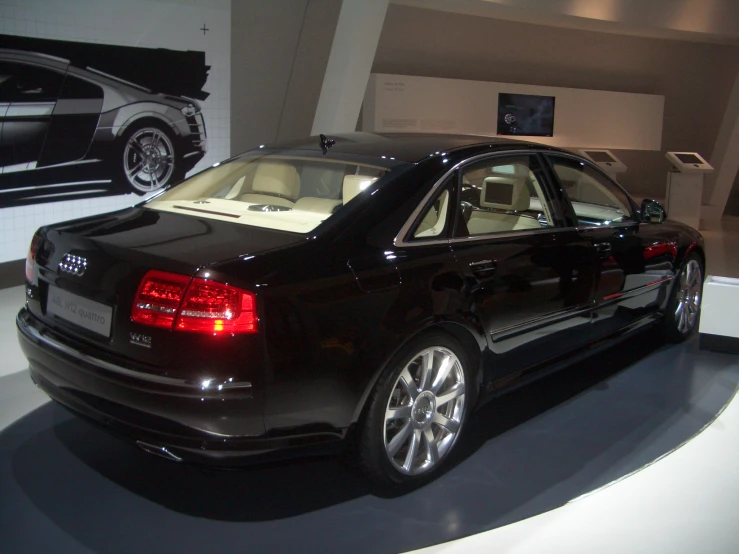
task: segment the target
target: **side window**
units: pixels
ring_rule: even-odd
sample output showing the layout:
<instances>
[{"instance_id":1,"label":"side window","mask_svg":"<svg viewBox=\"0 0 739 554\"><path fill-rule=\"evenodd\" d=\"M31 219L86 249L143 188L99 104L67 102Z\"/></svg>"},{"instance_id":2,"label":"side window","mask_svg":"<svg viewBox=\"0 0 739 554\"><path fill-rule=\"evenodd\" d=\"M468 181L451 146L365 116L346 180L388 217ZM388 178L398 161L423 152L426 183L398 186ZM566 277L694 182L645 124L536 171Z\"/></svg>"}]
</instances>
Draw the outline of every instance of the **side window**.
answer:
<instances>
[{"instance_id":1,"label":"side window","mask_svg":"<svg viewBox=\"0 0 739 554\"><path fill-rule=\"evenodd\" d=\"M461 218L456 231L456 236L471 236L522 230L535 230L550 227L554 225L544 188L543 171L535 156L512 156L510 157L496 157L463 168L461 174L461 203L460 210Z\"/></svg>"},{"instance_id":2,"label":"side window","mask_svg":"<svg viewBox=\"0 0 739 554\"><path fill-rule=\"evenodd\" d=\"M64 74L51 70L34 66L15 63L2 63L0 67L0 102L11 102L56 101L64 78Z\"/></svg>"},{"instance_id":3,"label":"side window","mask_svg":"<svg viewBox=\"0 0 739 554\"><path fill-rule=\"evenodd\" d=\"M68 74L65 79L61 93L61 97L65 99L102 99L104 96L102 88L97 85L85 80L72 75Z\"/></svg>"},{"instance_id":4,"label":"side window","mask_svg":"<svg viewBox=\"0 0 739 554\"><path fill-rule=\"evenodd\" d=\"M550 159L561 186L571 203L579 226L602 226L631 221L635 221L632 211L632 206L625 192L603 175L588 165L572 159L551 157Z\"/></svg>"},{"instance_id":5,"label":"side window","mask_svg":"<svg viewBox=\"0 0 739 554\"><path fill-rule=\"evenodd\" d=\"M423 214L417 226L412 235L414 239L426 239L445 235L446 233L450 203L452 196L452 180L449 180L441 189Z\"/></svg>"}]
</instances>

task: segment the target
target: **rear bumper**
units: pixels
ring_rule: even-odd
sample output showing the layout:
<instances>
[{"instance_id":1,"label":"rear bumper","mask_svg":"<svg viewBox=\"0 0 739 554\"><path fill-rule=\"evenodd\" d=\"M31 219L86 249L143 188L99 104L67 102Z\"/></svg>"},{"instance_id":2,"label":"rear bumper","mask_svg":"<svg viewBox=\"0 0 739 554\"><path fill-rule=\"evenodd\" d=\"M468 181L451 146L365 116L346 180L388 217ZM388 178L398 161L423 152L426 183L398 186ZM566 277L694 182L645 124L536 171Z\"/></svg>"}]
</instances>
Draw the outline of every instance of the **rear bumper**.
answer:
<instances>
[{"instance_id":1,"label":"rear bumper","mask_svg":"<svg viewBox=\"0 0 739 554\"><path fill-rule=\"evenodd\" d=\"M195 383L180 381L160 375L137 372L71 346L24 308L19 313L16 320L20 345L29 362L30 374L35 383L53 399L77 414L103 426L113 433L133 441L150 453L157 453L173 460L220 466L234 466L288 457L335 452L341 447L341 435L330 433L311 433L274 437L264 435L263 394L248 387L220 390L204 390Z\"/></svg>"}]
</instances>

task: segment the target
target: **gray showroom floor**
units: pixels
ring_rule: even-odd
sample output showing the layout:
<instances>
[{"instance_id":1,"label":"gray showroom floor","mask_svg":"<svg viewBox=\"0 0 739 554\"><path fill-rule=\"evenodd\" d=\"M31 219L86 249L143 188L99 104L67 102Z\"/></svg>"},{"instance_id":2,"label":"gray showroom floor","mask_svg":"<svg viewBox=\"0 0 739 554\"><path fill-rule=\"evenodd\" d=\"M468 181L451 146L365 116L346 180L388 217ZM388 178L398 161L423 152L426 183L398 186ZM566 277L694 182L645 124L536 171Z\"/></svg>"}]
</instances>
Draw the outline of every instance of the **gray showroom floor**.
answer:
<instances>
[{"instance_id":1,"label":"gray showroom floor","mask_svg":"<svg viewBox=\"0 0 739 554\"><path fill-rule=\"evenodd\" d=\"M23 372L0 378L0 414L6 411L8 399L25 398L30 404L27 415L16 421L0 420L5 427L0 433L0 551L4 554L35 552L73 553L92 552L397 552L431 545L505 525L555 508L640 468L690 439L715 417L732 398L739 382L738 357L697 350L696 342L676 346L663 344L649 331L632 342L607 351L489 404L470 422L454 467L431 485L394 499L373 494L359 477L332 458L312 459L234 472L207 472L148 456L49 403L37 407L44 399Z\"/></svg>"}]
</instances>

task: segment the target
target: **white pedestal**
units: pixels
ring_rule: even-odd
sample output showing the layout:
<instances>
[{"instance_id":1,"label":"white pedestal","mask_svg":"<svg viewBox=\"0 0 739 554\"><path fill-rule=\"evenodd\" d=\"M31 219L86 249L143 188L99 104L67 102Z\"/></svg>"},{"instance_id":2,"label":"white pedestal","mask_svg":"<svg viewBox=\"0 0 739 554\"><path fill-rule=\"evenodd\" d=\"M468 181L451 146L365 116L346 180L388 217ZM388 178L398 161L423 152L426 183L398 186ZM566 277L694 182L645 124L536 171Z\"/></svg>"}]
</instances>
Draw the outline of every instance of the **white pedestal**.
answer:
<instances>
[{"instance_id":1,"label":"white pedestal","mask_svg":"<svg viewBox=\"0 0 739 554\"><path fill-rule=\"evenodd\" d=\"M700 324L699 329L702 348L731 352L739 352L739 279L709 275L704 282Z\"/></svg>"},{"instance_id":2,"label":"white pedestal","mask_svg":"<svg viewBox=\"0 0 739 554\"><path fill-rule=\"evenodd\" d=\"M698 230L700 223L703 182L703 174L697 173L687 173L669 172L667 177L666 210L669 219L682 222Z\"/></svg>"}]
</instances>

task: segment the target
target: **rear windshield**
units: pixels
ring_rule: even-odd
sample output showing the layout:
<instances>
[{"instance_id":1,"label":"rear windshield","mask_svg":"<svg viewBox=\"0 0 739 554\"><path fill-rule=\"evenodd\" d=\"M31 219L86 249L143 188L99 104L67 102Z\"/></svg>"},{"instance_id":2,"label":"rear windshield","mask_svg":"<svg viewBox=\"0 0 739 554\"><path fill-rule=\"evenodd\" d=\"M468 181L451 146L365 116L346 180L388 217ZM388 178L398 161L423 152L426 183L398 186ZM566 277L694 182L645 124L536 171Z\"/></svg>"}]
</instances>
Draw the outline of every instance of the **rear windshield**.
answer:
<instances>
[{"instance_id":1,"label":"rear windshield","mask_svg":"<svg viewBox=\"0 0 739 554\"><path fill-rule=\"evenodd\" d=\"M151 200L146 204L146 208L298 233L308 233L341 209L348 202L386 173L387 169L380 167L324 158L297 157L268 154L241 157L214 167L196 175Z\"/></svg>"}]
</instances>

